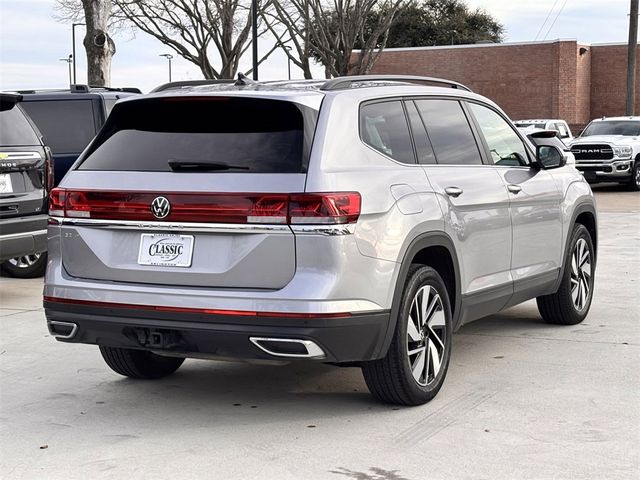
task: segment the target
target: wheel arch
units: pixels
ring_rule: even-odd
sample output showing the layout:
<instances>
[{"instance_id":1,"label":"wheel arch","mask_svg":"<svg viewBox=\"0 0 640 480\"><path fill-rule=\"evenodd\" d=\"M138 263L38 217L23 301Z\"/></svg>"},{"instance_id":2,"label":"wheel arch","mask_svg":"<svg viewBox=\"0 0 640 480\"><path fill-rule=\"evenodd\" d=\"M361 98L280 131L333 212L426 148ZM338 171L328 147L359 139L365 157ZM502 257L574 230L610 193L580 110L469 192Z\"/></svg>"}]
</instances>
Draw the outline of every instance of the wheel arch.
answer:
<instances>
[{"instance_id":1,"label":"wheel arch","mask_svg":"<svg viewBox=\"0 0 640 480\"><path fill-rule=\"evenodd\" d=\"M576 224L581 224L589 231L594 248L594 268L597 261L598 243L598 238L597 215L595 205L586 201L576 206L572 214L564 247L560 272L553 291L557 291L564 276L567 256L571 254L569 250L570 246L571 233Z\"/></svg>"},{"instance_id":2,"label":"wheel arch","mask_svg":"<svg viewBox=\"0 0 640 480\"><path fill-rule=\"evenodd\" d=\"M384 357L391 343L395 330L401 303L404 284L411 265L416 264L428 265L437 271L443 279L451 302L453 331L457 329L461 315L461 282L459 265L453 242L445 232L430 232L419 235L411 242L404 254L396 281L390 313L389 323L383 344L378 356Z\"/></svg>"}]
</instances>

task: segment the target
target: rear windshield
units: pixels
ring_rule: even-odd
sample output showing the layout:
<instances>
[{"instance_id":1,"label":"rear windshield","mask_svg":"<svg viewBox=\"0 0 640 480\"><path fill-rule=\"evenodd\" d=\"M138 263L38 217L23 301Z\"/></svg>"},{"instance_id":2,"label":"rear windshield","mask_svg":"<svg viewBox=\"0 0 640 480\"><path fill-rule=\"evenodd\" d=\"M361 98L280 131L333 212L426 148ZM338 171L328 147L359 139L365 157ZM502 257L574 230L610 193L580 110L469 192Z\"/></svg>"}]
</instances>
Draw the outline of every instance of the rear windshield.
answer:
<instances>
[{"instance_id":1,"label":"rear windshield","mask_svg":"<svg viewBox=\"0 0 640 480\"><path fill-rule=\"evenodd\" d=\"M103 130L79 167L80 170L150 171L213 171L221 173L298 173L306 171L308 151L317 113L309 108L286 101L225 97L169 97L120 103L116 105Z\"/></svg>"},{"instance_id":2,"label":"rear windshield","mask_svg":"<svg viewBox=\"0 0 640 480\"><path fill-rule=\"evenodd\" d=\"M36 133L20 108L16 105L9 109L5 108L4 106L0 107L0 147L17 146L30 146L41 145Z\"/></svg>"},{"instance_id":3,"label":"rear windshield","mask_svg":"<svg viewBox=\"0 0 640 480\"><path fill-rule=\"evenodd\" d=\"M37 126L44 138L45 144L51 148L54 154L78 154L87 146L96 133L94 118L93 104L91 100L83 99L79 100L49 100L27 101L23 103L23 107Z\"/></svg>"},{"instance_id":4,"label":"rear windshield","mask_svg":"<svg viewBox=\"0 0 640 480\"><path fill-rule=\"evenodd\" d=\"M598 122L594 122L587 126L581 136L606 135L640 136L640 121L600 121Z\"/></svg>"}]
</instances>

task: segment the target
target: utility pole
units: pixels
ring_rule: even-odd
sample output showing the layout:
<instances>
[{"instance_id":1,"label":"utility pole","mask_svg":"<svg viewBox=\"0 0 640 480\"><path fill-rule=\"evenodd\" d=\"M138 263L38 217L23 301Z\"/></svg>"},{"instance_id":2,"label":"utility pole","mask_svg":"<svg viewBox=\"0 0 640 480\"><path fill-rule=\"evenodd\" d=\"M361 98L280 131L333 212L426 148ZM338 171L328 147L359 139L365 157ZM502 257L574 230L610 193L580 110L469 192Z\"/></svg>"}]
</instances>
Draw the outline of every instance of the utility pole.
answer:
<instances>
[{"instance_id":1,"label":"utility pole","mask_svg":"<svg viewBox=\"0 0 640 480\"><path fill-rule=\"evenodd\" d=\"M258 0L252 0L251 12L252 18L252 47L253 69L252 67L253 80L258 80L258 11L257 13L258 5Z\"/></svg>"},{"instance_id":2,"label":"utility pole","mask_svg":"<svg viewBox=\"0 0 640 480\"><path fill-rule=\"evenodd\" d=\"M639 0L631 0L630 12L629 33L628 50L627 73L626 111L626 115L634 115L635 111L636 79L636 69L638 33Z\"/></svg>"}]
</instances>

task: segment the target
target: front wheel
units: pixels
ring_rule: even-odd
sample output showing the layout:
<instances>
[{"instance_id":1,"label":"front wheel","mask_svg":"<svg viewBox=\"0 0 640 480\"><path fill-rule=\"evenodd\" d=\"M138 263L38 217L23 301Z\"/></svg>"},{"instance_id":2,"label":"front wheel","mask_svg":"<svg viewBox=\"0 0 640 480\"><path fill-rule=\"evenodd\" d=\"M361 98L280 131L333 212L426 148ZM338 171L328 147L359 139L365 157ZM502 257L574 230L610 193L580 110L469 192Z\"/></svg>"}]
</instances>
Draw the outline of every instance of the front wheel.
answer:
<instances>
[{"instance_id":1,"label":"front wheel","mask_svg":"<svg viewBox=\"0 0 640 480\"><path fill-rule=\"evenodd\" d=\"M165 377L175 372L184 362L184 358L162 356L143 350L129 349L112 347L100 346L100 351L107 365L115 372L121 375L137 379L157 379Z\"/></svg>"},{"instance_id":2,"label":"front wheel","mask_svg":"<svg viewBox=\"0 0 640 480\"><path fill-rule=\"evenodd\" d=\"M628 188L632 191L640 191L640 157L636 159L632 168L632 174L628 184Z\"/></svg>"},{"instance_id":3,"label":"front wheel","mask_svg":"<svg viewBox=\"0 0 640 480\"><path fill-rule=\"evenodd\" d=\"M582 322L587 315L592 301L595 269L595 252L592 240L587 228L580 224L575 224L570 240L570 252L565 261L564 272L559 289L554 294L538 297L537 303L540 314L545 321L552 324L573 325Z\"/></svg>"},{"instance_id":4,"label":"front wheel","mask_svg":"<svg viewBox=\"0 0 640 480\"><path fill-rule=\"evenodd\" d=\"M443 384L448 368L451 351L452 317L448 294L442 278L432 267L414 265L410 270L404 287L400 310L393 339L386 356L381 359L363 363L362 368L364 379L372 395L382 402L405 405L418 405L426 403L435 397Z\"/></svg>"},{"instance_id":5,"label":"front wheel","mask_svg":"<svg viewBox=\"0 0 640 480\"><path fill-rule=\"evenodd\" d=\"M41 253L35 253L31 254L9 259L2 263L1 268L3 272L17 278L35 278L44 275L47 262L47 255L46 251Z\"/></svg>"}]
</instances>

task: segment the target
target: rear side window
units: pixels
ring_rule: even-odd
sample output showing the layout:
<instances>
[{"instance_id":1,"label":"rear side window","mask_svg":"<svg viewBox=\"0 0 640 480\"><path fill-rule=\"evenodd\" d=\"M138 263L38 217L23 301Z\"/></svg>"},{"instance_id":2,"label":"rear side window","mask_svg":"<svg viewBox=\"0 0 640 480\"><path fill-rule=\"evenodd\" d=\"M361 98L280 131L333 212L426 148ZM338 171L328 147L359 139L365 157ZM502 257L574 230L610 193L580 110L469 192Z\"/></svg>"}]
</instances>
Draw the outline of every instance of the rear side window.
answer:
<instances>
[{"instance_id":1,"label":"rear side window","mask_svg":"<svg viewBox=\"0 0 640 480\"><path fill-rule=\"evenodd\" d=\"M51 148L54 154L80 153L85 148L95 135L96 132L92 100L43 100L41 101L27 101L23 103L23 107L38 127L44 138L45 144Z\"/></svg>"},{"instance_id":2,"label":"rear side window","mask_svg":"<svg viewBox=\"0 0 640 480\"><path fill-rule=\"evenodd\" d=\"M389 101L378 103L371 103L363 105L360 110L360 134L363 142L378 151L402 163L415 164L415 159L411 139L405 114L401 101Z\"/></svg>"},{"instance_id":3,"label":"rear side window","mask_svg":"<svg viewBox=\"0 0 640 480\"><path fill-rule=\"evenodd\" d=\"M462 107L458 101L448 100L428 99L430 100L417 100L416 104L429 135L438 164L465 165L477 165L482 164L480 153L470 126Z\"/></svg>"},{"instance_id":4,"label":"rear side window","mask_svg":"<svg viewBox=\"0 0 640 480\"><path fill-rule=\"evenodd\" d=\"M116 105L88 155L79 167L80 170L217 172L250 173L300 173L306 170L308 152L317 114L313 109L285 101L226 97L168 97L164 98L126 102Z\"/></svg>"},{"instance_id":5,"label":"rear side window","mask_svg":"<svg viewBox=\"0 0 640 480\"><path fill-rule=\"evenodd\" d=\"M435 164L436 160L427 132L416 107L413 101L409 101L405 103L410 123L416 149L417 156L419 164Z\"/></svg>"},{"instance_id":6,"label":"rear side window","mask_svg":"<svg viewBox=\"0 0 640 480\"><path fill-rule=\"evenodd\" d=\"M9 109L0 108L0 147L17 146L32 146L41 145L38 136L20 108L16 105Z\"/></svg>"}]
</instances>

